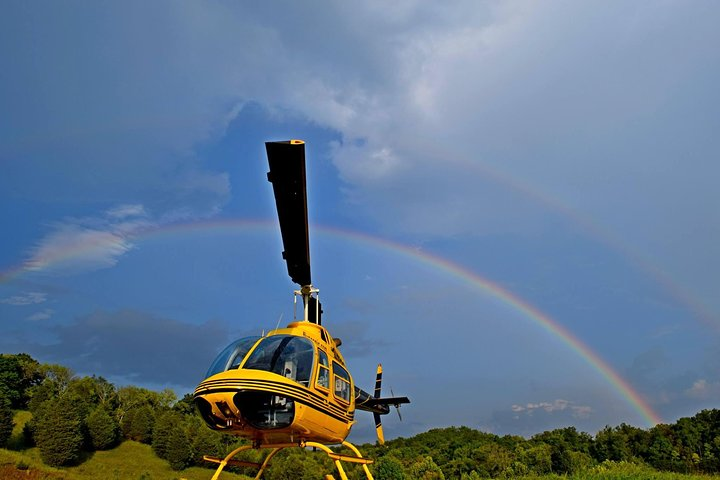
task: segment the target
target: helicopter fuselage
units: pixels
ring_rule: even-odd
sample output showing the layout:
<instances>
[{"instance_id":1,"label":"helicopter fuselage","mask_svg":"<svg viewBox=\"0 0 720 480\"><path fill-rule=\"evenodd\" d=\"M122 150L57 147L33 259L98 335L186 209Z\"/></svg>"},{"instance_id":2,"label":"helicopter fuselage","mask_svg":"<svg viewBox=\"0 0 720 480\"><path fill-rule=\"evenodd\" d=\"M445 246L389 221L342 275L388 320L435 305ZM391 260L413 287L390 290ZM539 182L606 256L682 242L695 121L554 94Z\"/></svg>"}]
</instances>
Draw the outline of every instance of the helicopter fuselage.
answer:
<instances>
[{"instance_id":1,"label":"helicopter fuselage","mask_svg":"<svg viewBox=\"0 0 720 480\"><path fill-rule=\"evenodd\" d=\"M332 338L324 327L307 321L296 321L281 329L274 330L262 337L248 337L233 343L220 354L208 372L207 378L194 391L195 402L205 421L211 428L251 439L256 444L317 442L329 444L340 443L347 437L355 420L356 394L359 398L370 397L367 393L355 387L338 348L339 341Z\"/></svg>"}]
</instances>

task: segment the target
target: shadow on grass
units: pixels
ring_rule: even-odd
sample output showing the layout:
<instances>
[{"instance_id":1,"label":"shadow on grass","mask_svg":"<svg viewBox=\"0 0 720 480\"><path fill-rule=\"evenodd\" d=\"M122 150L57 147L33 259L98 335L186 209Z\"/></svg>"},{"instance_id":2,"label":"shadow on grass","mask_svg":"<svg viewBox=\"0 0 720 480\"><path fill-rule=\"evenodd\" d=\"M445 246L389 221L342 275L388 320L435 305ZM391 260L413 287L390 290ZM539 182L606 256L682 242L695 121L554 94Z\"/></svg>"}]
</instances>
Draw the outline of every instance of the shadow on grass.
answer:
<instances>
[{"instance_id":1,"label":"shadow on grass","mask_svg":"<svg viewBox=\"0 0 720 480\"><path fill-rule=\"evenodd\" d=\"M88 451L82 450L77 460L71 464L73 466L77 466L81 465L85 463L93 458L96 452L94 451Z\"/></svg>"},{"instance_id":2,"label":"shadow on grass","mask_svg":"<svg viewBox=\"0 0 720 480\"><path fill-rule=\"evenodd\" d=\"M23 451L33 447L33 445L28 442L22 432L18 434L13 434L10 438L5 448L9 450L16 451Z\"/></svg>"}]
</instances>

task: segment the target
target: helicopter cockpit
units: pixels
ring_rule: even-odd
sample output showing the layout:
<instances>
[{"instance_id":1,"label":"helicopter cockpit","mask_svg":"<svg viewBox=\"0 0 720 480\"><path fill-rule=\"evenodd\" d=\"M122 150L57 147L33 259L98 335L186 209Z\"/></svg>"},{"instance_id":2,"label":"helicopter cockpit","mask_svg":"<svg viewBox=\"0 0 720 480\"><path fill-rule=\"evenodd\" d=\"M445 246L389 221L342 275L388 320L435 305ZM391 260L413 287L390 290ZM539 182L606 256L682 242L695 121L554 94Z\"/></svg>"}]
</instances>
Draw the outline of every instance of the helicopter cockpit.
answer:
<instances>
[{"instance_id":1,"label":"helicopter cockpit","mask_svg":"<svg viewBox=\"0 0 720 480\"><path fill-rule=\"evenodd\" d=\"M249 369L266 371L278 374L295 381L308 387L313 368L314 350L313 343L308 339L303 337L290 335L273 335L262 340L249 356L243 366L244 369Z\"/></svg>"},{"instance_id":2,"label":"helicopter cockpit","mask_svg":"<svg viewBox=\"0 0 720 480\"><path fill-rule=\"evenodd\" d=\"M232 343L223 350L216 358L204 377L208 378L219 373L232 369L236 369L240 364L249 351L262 337L258 336L251 336L242 338Z\"/></svg>"},{"instance_id":3,"label":"helicopter cockpit","mask_svg":"<svg viewBox=\"0 0 720 480\"><path fill-rule=\"evenodd\" d=\"M278 374L297 382L308 387L313 370L314 352L313 343L307 338L291 335L272 335L264 338L258 337L246 337L234 342L219 354L208 371L206 377L240 367L247 369L265 371ZM247 359L243 362L247 355Z\"/></svg>"}]
</instances>

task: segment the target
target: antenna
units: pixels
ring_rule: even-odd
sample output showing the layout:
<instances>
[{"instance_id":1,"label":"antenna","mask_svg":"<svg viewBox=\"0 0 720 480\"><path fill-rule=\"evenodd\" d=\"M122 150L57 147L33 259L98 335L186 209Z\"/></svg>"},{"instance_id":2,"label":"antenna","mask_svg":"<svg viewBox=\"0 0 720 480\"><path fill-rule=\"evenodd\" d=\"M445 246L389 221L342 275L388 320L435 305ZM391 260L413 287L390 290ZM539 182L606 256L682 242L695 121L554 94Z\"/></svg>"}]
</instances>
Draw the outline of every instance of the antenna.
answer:
<instances>
[{"instance_id":1,"label":"antenna","mask_svg":"<svg viewBox=\"0 0 720 480\"><path fill-rule=\"evenodd\" d=\"M285 312L281 312L278 319L276 326L276 331L279 327L279 325L283 317L284 313Z\"/></svg>"}]
</instances>

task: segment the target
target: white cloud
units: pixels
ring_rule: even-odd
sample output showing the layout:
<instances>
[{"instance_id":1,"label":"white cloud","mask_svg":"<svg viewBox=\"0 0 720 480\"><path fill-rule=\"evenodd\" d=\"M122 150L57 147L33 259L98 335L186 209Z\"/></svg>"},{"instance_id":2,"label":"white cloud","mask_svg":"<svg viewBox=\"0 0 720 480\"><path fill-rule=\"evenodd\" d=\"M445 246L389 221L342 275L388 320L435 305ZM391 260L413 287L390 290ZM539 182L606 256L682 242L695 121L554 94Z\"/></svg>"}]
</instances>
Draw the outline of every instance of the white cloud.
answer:
<instances>
[{"instance_id":1,"label":"white cloud","mask_svg":"<svg viewBox=\"0 0 720 480\"><path fill-rule=\"evenodd\" d=\"M716 400L720 399L720 382L708 382L706 379L702 378L693 382L693 385L684 392L686 397L692 398L698 400Z\"/></svg>"},{"instance_id":2,"label":"white cloud","mask_svg":"<svg viewBox=\"0 0 720 480\"><path fill-rule=\"evenodd\" d=\"M4 304L18 306L32 305L42 303L47 300L47 294L40 292L28 292L1 299L0 300L0 304Z\"/></svg>"},{"instance_id":3,"label":"white cloud","mask_svg":"<svg viewBox=\"0 0 720 480\"><path fill-rule=\"evenodd\" d=\"M119 205L110 209L106 212L107 216L114 219L123 219L137 217L147 217L147 213L144 206L139 204L126 204L122 205Z\"/></svg>"},{"instance_id":4,"label":"white cloud","mask_svg":"<svg viewBox=\"0 0 720 480\"><path fill-rule=\"evenodd\" d=\"M26 318L28 319L26 320L33 321L41 321L46 320L52 317L52 315L56 312L52 309L45 309L43 310L35 313Z\"/></svg>"},{"instance_id":5,"label":"white cloud","mask_svg":"<svg viewBox=\"0 0 720 480\"><path fill-rule=\"evenodd\" d=\"M634 6L557 2L537 4L519 1L478 7L476 2L456 2L451 9L438 10L418 2L409 2L388 17L372 18L376 5L353 6L352 16L340 5L321 13L318 7L287 13L297 24L313 16L313 32L262 11L251 12L258 28L254 44L274 50L271 63L255 55L250 63L263 69L262 80L249 73L237 80L237 92L270 108L287 108L342 133L344 142L336 146L333 159L352 202L367 216L393 233L440 236L535 230L543 226L537 213L575 214L574 218L603 227L630 248L662 261L660 268L689 283L706 298L717 303L718 244L711 240L720 236L720 219L707 207L720 201L713 181L720 173L712 161L720 152L713 128L719 113L705 101L714 95L714 80L720 77L718 52L712 45L719 35L708 12L717 6L691 8L667 2L650 14Z\"/></svg>"},{"instance_id":6,"label":"white cloud","mask_svg":"<svg viewBox=\"0 0 720 480\"><path fill-rule=\"evenodd\" d=\"M537 411L542 411L549 414L556 412L570 411L573 417L587 419L593 411L591 406L576 405L569 401L562 399L557 399L551 402L528 403L524 405L515 404L511 406L511 411L515 413L519 417L521 415L533 416Z\"/></svg>"},{"instance_id":7,"label":"white cloud","mask_svg":"<svg viewBox=\"0 0 720 480\"><path fill-rule=\"evenodd\" d=\"M51 226L52 230L37 242L35 246L28 251L28 257L23 267L28 271L62 274L86 272L111 267L117 264L120 258L133 249L132 239L143 230L153 227L155 223L149 219L149 214L142 205L120 205L107 210L104 215L96 217L68 218Z\"/></svg>"},{"instance_id":8,"label":"white cloud","mask_svg":"<svg viewBox=\"0 0 720 480\"><path fill-rule=\"evenodd\" d=\"M88 271L114 266L117 262L119 257L126 253L132 248L132 244L124 234L111 231L87 228L77 225L65 224L56 226L55 230L39 241L31 251L30 258L26 261L24 266L26 270L31 271L79 272Z\"/></svg>"}]
</instances>

